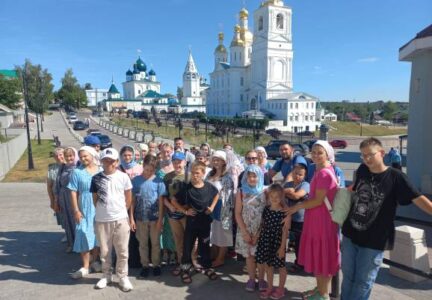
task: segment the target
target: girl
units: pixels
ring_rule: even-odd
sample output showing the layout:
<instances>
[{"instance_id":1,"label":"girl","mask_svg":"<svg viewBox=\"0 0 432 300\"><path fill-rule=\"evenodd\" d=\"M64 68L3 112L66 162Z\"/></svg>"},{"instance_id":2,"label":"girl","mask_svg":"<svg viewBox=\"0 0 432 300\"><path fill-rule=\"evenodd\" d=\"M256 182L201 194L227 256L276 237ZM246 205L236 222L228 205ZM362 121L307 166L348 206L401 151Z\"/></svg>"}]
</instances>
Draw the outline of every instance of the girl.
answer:
<instances>
[{"instance_id":1,"label":"girl","mask_svg":"<svg viewBox=\"0 0 432 300\"><path fill-rule=\"evenodd\" d=\"M131 180L136 176L138 176L142 174L143 169L142 165L138 164L136 160L134 147L130 145L124 145L120 150L120 164L119 169L123 172L127 174Z\"/></svg>"},{"instance_id":2,"label":"girl","mask_svg":"<svg viewBox=\"0 0 432 300\"><path fill-rule=\"evenodd\" d=\"M73 212L71 205L71 195L70 191L67 187L69 183L71 175L75 168L78 160L78 154L76 149L72 147L69 147L64 150L64 155L65 163L61 165L60 169L59 169L56 181L56 201L59 208L60 212L63 222L64 229L66 234L67 244L66 252L68 253L72 252L72 247L74 243L75 233L75 222Z\"/></svg>"},{"instance_id":3,"label":"girl","mask_svg":"<svg viewBox=\"0 0 432 300\"><path fill-rule=\"evenodd\" d=\"M224 266L225 256L227 252L227 247L233 247L232 221L232 217L234 205L234 184L229 173L227 171L227 160L226 153L221 150L213 152L212 163L213 168L206 179L209 182L218 189L219 195L219 199L213 215L214 219L211 225L211 229L210 242L216 250L217 254L216 258L212 263L213 268Z\"/></svg>"},{"instance_id":4,"label":"girl","mask_svg":"<svg viewBox=\"0 0 432 300\"><path fill-rule=\"evenodd\" d=\"M50 208L54 211L57 221L57 225L63 226L63 222L61 218L61 214L55 198L56 192L56 180L59 169L64 162L64 148L55 148L53 156L56 162L48 165L47 184L47 190L50 201ZM62 242L66 242L66 235L62 240Z\"/></svg>"},{"instance_id":5,"label":"girl","mask_svg":"<svg viewBox=\"0 0 432 300\"><path fill-rule=\"evenodd\" d=\"M90 192L90 188L92 177L100 171L100 168L96 165L98 154L94 148L87 146L83 146L78 152L81 164L81 167L73 170L70 181L67 187L70 191L71 203L74 219L76 224L75 231L75 240L73 246L73 251L81 254L82 263L82 267L71 275L72 278L77 279L85 277L89 274L91 255L95 261L98 253L96 248L97 244L94 228L95 207L94 207L92 195Z\"/></svg>"},{"instance_id":6,"label":"girl","mask_svg":"<svg viewBox=\"0 0 432 300\"><path fill-rule=\"evenodd\" d=\"M316 278L317 287L304 293L304 298L314 300L329 299L329 287L332 276L337 275L340 265L340 256L338 232L338 227L336 223L332 222L329 212L323 200L326 196L332 205L337 189L337 183L333 178L335 177L332 162L334 162L334 151L330 144L326 141L318 140L314 145L311 152L313 161L316 165L316 171L312 179L310 190L309 199L287 209L288 216L285 221L289 222L288 217L301 209L305 209L304 223L301 237L298 264L303 265L306 272L313 273Z\"/></svg>"},{"instance_id":7,"label":"girl","mask_svg":"<svg viewBox=\"0 0 432 300\"><path fill-rule=\"evenodd\" d=\"M160 160L157 167L156 176L160 178L161 179L163 179L165 175L173 171L174 169L172 163L171 157L173 153L173 148L170 144L166 143L162 145L160 153Z\"/></svg>"},{"instance_id":8,"label":"girl","mask_svg":"<svg viewBox=\"0 0 432 300\"><path fill-rule=\"evenodd\" d=\"M265 206L265 197L263 192L264 184L264 177L260 168L256 165L249 165L246 169L242 177L242 185L236 196L235 213L237 224L238 232L236 240L236 252L246 258L246 263L249 277L245 289L250 292L255 291L255 278L256 270L255 255L262 213ZM268 287L264 279L264 271L261 267L258 271L259 286L259 290L263 291Z\"/></svg>"},{"instance_id":9,"label":"girl","mask_svg":"<svg viewBox=\"0 0 432 300\"><path fill-rule=\"evenodd\" d=\"M268 288L259 294L261 299L267 299L271 296L271 299L280 299L285 296L285 284L287 273L285 266L285 255L286 251L285 247L288 233L288 225L284 226L282 222L285 216L283 209L285 208L284 197L284 189L278 184L273 184L268 188L267 193L269 201L269 205L265 207L262 218L258 244L256 254L256 262L260 265L264 265L267 276ZM279 268L279 286L275 289L273 289L273 268Z\"/></svg>"},{"instance_id":10,"label":"girl","mask_svg":"<svg viewBox=\"0 0 432 300\"><path fill-rule=\"evenodd\" d=\"M204 151L205 152L207 157L208 157L212 156L213 152L209 144L207 143L202 143L200 147L200 151Z\"/></svg>"},{"instance_id":11,"label":"girl","mask_svg":"<svg viewBox=\"0 0 432 300\"><path fill-rule=\"evenodd\" d=\"M259 146L255 148L256 153L257 151L258 157L258 164L261 168L264 174L268 172L273 166L267 159L267 154L265 148L261 146Z\"/></svg>"}]
</instances>

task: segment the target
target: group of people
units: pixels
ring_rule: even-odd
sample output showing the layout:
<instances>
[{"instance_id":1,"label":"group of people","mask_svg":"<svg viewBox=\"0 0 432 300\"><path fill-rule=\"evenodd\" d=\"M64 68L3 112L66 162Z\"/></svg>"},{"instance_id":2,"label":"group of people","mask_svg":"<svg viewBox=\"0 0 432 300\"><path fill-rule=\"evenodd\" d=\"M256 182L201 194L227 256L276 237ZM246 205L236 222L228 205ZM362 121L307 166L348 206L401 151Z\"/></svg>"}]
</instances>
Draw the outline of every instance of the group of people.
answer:
<instances>
[{"instance_id":1,"label":"group of people","mask_svg":"<svg viewBox=\"0 0 432 300\"><path fill-rule=\"evenodd\" d=\"M313 274L316 279L316 287L303 293L304 299L329 299L330 280L342 269L343 276L341 300L368 299L382 260L384 250L393 248L394 238L394 218L397 205L415 204L432 215L432 203L412 185L401 171L384 164L385 150L377 138L367 138L360 145L362 163L356 172L355 180L349 188L353 191L351 211L341 229L332 220L324 198L333 203L337 190L345 185L343 172L335 163L335 152L328 142L320 140L313 145L310 159L294 154L289 143L280 145L281 158L273 165L269 162L264 148L258 147L247 152L243 160L228 143L220 150L212 150L209 144L202 144L198 149L186 150L182 138L176 138L173 143L125 145L118 151L110 147L101 151L96 136L88 136L85 140L86 145L78 150L71 147L55 149L56 164L50 165L48 173L48 191L53 209L66 234L67 251L81 253L82 267L70 276L77 279L87 276L91 270L102 271L103 275L96 285L97 289L105 288L113 279L113 271L119 278L119 286L124 291L131 291L133 287L128 277L128 266L141 265L138 279L162 275L161 262L176 264L170 272L185 284L191 284L194 272L201 272L211 280L218 279L215 270L223 266L228 255L235 254L239 260L244 258L248 275L245 289L250 292L258 291L261 299L282 299L285 295L285 285L288 273L303 271ZM295 260L287 271L286 263L287 244L292 244L295 250ZM279 271L279 282L273 285L274 269ZM283 180L274 176L280 172Z\"/></svg>"}]
</instances>

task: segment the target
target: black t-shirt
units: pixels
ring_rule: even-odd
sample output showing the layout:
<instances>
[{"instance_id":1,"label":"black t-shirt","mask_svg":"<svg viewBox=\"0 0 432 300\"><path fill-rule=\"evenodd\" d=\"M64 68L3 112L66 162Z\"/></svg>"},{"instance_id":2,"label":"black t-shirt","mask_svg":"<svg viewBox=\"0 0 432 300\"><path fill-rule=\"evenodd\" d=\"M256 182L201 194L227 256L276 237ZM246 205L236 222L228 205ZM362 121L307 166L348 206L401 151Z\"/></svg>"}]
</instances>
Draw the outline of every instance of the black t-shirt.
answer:
<instances>
[{"instance_id":1,"label":"black t-shirt","mask_svg":"<svg viewBox=\"0 0 432 300\"><path fill-rule=\"evenodd\" d=\"M421 194L409 181L408 177L400 171L393 168L389 168L385 171L377 174L371 173L366 165L362 164L358 169L354 186L353 203L349 214L343 225L342 231L343 235L351 239L352 242L359 246L369 248L380 250L393 249L395 232L394 222L397 205L408 205Z\"/></svg>"},{"instance_id":2,"label":"black t-shirt","mask_svg":"<svg viewBox=\"0 0 432 300\"><path fill-rule=\"evenodd\" d=\"M178 199L185 199L185 204L191 207L199 213L204 213L208 207L212 204L214 197L218 194L218 190L210 183L204 181L204 186L200 188L197 188L192 185L192 183L188 183L185 188L180 190L175 196Z\"/></svg>"}]
</instances>

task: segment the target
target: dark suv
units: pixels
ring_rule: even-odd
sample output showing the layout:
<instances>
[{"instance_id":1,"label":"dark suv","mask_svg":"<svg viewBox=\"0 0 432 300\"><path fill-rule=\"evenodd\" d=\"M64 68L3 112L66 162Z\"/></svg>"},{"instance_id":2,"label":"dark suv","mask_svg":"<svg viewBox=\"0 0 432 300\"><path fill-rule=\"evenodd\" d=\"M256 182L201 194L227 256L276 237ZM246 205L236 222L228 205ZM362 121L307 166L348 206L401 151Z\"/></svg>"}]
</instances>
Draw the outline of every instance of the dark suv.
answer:
<instances>
[{"instance_id":1,"label":"dark suv","mask_svg":"<svg viewBox=\"0 0 432 300\"><path fill-rule=\"evenodd\" d=\"M296 155L301 154L299 155L305 156L309 154L308 148L307 145L303 144L297 144L299 143L293 144L286 140L273 140L268 143L268 145L264 147L267 153L268 158L271 159L276 159L281 157L279 151L279 149L281 145L286 143L290 144L293 149L293 154Z\"/></svg>"}]
</instances>

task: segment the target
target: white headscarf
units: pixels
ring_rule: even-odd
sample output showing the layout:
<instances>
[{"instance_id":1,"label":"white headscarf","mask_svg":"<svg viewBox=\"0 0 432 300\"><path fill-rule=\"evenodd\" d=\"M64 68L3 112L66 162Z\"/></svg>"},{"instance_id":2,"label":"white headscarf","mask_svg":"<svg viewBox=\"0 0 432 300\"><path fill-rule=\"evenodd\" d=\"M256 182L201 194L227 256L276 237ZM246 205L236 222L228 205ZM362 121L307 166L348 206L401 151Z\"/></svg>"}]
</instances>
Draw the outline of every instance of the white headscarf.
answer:
<instances>
[{"instance_id":1,"label":"white headscarf","mask_svg":"<svg viewBox=\"0 0 432 300\"><path fill-rule=\"evenodd\" d=\"M78 153L82 151L85 151L89 153L93 158L96 165L99 165L99 155L95 149L93 147L89 146L84 146L79 149Z\"/></svg>"},{"instance_id":2,"label":"white headscarf","mask_svg":"<svg viewBox=\"0 0 432 300\"><path fill-rule=\"evenodd\" d=\"M314 144L314 145L318 145L324 148L327 154L329 160L331 164L334 164L335 162L335 156L333 147L326 141L324 140L317 140Z\"/></svg>"},{"instance_id":3,"label":"white headscarf","mask_svg":"<svg viewBox=\"0 0 432 300\"><path fill-rule=\"evenodd\" d=\"M255 148L255 151L259 151L264 153L264 157L267 158L267 154L265 148L261 146L259 146Z\"/></svg>"}]
</instances>

